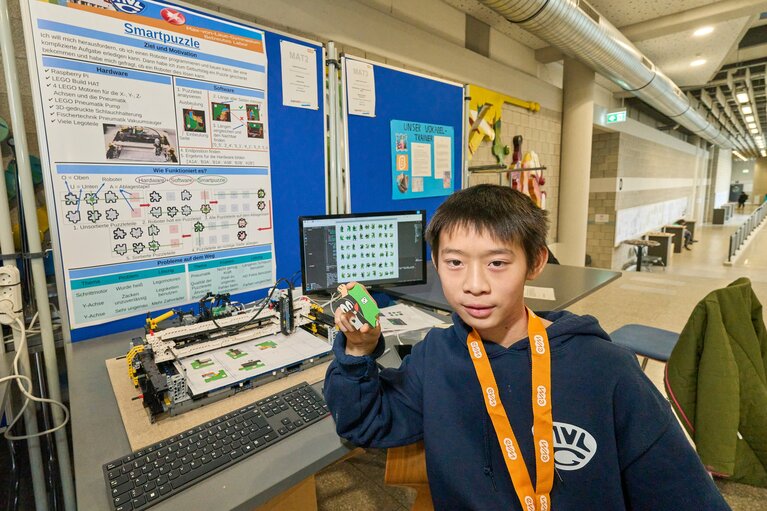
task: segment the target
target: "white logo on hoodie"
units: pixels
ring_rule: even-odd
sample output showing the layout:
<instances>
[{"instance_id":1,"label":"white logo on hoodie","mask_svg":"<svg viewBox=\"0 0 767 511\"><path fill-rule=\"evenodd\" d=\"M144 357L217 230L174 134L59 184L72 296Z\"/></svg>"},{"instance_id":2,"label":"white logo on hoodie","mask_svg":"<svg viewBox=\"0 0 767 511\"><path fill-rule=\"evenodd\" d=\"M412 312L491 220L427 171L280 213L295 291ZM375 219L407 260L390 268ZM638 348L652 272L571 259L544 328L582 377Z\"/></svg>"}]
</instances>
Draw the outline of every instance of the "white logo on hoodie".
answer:
<instances>
[{"instance_id":1,"label":"white logo on hoodie","mask_svg":"<svg viewBox=\"0 0 767 511\"><path fill-rule=\"evenodd\" d=\"M554 422L553 426L554 438L554 455L555 465L557 469L562 470L574 471L582 468L588 464L594 456L597 451L597 443L594 437L587 430L571 424L560 422Z\"/></svg>"}]
</instances>

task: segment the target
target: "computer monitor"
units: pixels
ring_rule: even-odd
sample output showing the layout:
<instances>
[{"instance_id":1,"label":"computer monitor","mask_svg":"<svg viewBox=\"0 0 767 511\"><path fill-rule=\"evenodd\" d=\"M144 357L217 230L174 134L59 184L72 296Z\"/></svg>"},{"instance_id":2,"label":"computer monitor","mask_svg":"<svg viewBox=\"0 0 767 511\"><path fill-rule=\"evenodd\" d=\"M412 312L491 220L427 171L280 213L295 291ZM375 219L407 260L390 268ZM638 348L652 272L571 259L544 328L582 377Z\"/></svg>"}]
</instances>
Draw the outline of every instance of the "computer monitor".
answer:
<instances>
[{"instance_id":1,"label":"computer monitor","mask_svg":"<svg viewBox=\"0 0 767 511\"><path fill-rule=\"evenodd\" d=\"M335 291L339 284L354 281L377 287L426 283L426 248L424 238L425 210L356 214L299 217L302 281L304 292Z\"/></svg>"}]
</instances>

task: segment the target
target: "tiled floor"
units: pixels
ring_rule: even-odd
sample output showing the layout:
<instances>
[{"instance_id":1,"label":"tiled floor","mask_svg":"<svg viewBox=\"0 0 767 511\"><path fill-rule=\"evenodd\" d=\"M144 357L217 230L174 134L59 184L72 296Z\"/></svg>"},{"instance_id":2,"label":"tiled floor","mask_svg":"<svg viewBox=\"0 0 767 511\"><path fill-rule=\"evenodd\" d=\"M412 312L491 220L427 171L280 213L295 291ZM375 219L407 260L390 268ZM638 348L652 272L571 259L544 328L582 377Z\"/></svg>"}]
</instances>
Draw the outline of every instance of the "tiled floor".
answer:
<instances>
[{"instance_id":1,"label":"tiled floor","mask_svg":"<svg viewBox=\"0 0 767 511\"><path fill-rule=\"evenodd\" d=\"M695 305L710 291L722 287L742 276L749 277L761 302L767 305L767 227L757 232L734 266L724 266L730 235L747 217L750 209L743 214L736 214L724 226L704 225L696 227L696 237L699 241L691 250L675 254L669 267L649 273L625 272L621 278L571 306L568 310L580 314L591 314L597 317L606 331L610 332L627 323L641 323L680 332ZM328 468L317 475L317 489L319 509L325 511L348 510L361 511L410 509L415 495L409 490L386 486L383 482L385 451L370 449L361 455ZM734 511L748 511L767 510L767 489L718 482L719 487ZM663 364L650 362L647 368L648 377L662 390Z\"/></svg>"}]
</instances>

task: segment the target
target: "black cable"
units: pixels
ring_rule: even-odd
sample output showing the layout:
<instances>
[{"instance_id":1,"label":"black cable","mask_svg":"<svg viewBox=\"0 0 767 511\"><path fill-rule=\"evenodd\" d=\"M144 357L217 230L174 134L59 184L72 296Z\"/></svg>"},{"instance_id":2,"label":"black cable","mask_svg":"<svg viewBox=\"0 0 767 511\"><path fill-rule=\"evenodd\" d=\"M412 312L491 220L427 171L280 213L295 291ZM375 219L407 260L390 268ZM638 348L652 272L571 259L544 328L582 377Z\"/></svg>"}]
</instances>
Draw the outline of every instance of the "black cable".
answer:
<instances>
[{"instance_id":1,"label":"black cable","mask_svg":"<svg viewBox=\"0 0 767 511\"><path fill-rule=\"evenodd\" d=\"M301 271L303 270L299 269L291 275L290 279L289 279L294 288L298 285L295 282L295 278L303 272Z\"/></svg>"},{"instance_id":2,"label":"black cable","mask_svg":"<svg viewBox=\"0 0 767 511\"><path fill-rule=\"evenodd\" d=\"M285 282L290 286L292 285L290 281L284 278L280 278L275 282L260 308L255 313L248 321L229 327L223 327L212 317L212 321L219 331L222 331L231 335L237 334L241 330L252 323L261 313L270 301L280 282Z\"/></svg>"}]
</instances>

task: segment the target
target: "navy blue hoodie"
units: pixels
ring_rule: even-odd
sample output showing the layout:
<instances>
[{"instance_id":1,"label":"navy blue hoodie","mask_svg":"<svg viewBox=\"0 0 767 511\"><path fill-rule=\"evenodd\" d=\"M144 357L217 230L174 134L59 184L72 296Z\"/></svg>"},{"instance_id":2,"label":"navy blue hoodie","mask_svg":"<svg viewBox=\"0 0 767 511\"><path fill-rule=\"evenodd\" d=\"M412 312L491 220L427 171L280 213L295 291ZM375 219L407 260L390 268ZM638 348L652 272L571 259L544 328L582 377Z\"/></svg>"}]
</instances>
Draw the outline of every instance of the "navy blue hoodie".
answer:
<instances>
[{"instance_id":1,"label":"navy blue hoodie","mask_svg":"<svg viewBox=\"0 0 767 511\"><path fill-rule=\"evenodd\" d=\"M684 435L665 399L645 376L631 352L613 344L594 318L561 311L540 314L553 323L547 329L551 347L553 412L556 474L551 495L553 511L618 510L725 510L729 509ZM496 437L466 345L469 328L455 313L451 329L432 329L423 341L415 345L398 369L379 370L375 360L384 350L382 338L372 356L360 357L345 355L345 336L337 335L334 348L336 358L327 371L324 394L341 436L360 446L393 447L424 440L429 481L436 509L521 510ZM491 342L483 342L501 392L501 399L521 448L531 477L535 481L531 395L531 365L528 339L523 339L506 348Z\"/></svg>"}]
</instances>

